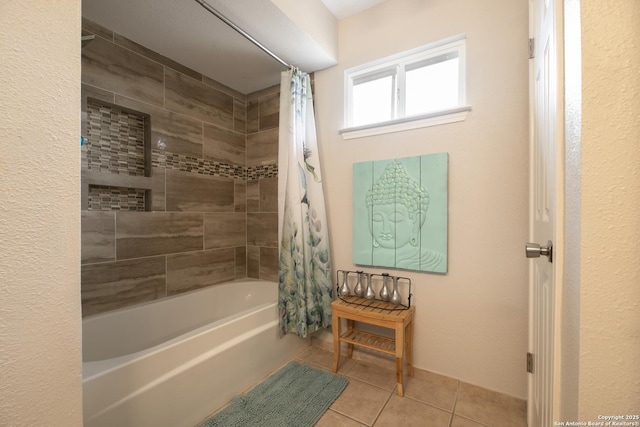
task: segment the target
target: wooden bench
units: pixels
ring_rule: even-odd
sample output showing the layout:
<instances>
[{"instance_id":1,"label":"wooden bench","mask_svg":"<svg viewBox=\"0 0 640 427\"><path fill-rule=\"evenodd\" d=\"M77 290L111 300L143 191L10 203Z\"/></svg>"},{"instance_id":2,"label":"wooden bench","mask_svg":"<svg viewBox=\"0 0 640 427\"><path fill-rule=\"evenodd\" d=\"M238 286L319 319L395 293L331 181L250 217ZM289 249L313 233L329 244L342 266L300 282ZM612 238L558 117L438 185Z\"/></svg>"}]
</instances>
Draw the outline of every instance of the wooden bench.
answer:
<instances>
[{"instance_id":1,"label":"wooden bench","mask_svg":"<svg viewBox=\"0 0 640 427\"><path fill-rule=\"evenodd\" d=\"M332 327L334 346L333 373L337 372L339 363L341 342L348 342L348 358L352 357L353 347L357 346L395 356L396 362L396 376L399 396L404 396L404 376L403 369L405 354L407 365L407 375L413 376L412 354L413 340L413 325L415 306L402 310L396 305L377 300L369 300L361 297L347 296L332 302ZM355 329L353 325L355 321L361 322L395 330L395 339L376 334ZM341 335L341 318L347 319L347 330Z\"/></svg>"}]
</instances>

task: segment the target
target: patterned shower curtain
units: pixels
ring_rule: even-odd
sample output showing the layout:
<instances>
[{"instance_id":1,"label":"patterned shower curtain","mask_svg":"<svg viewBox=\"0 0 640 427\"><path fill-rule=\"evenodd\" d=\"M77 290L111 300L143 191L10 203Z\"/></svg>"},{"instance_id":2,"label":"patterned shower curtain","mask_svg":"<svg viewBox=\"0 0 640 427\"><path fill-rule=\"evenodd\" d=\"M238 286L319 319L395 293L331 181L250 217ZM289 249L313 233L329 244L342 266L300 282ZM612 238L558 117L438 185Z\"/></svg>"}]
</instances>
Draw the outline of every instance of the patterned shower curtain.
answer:
<instances>
[{"instance_id":1,"label":"patterned shower curtain","mask_svg":"<svg viewBox=\"0 0 640 427\"><path fill-rule=\"evenodd\" d=\"M317 330L331 326L331 305L333 291L326 214L319 160L310 79L308 74L293 68L281 75L278 181L279 223L279 307L281 335L294 333L302 337Z\"/></svg>"}]
</instances>

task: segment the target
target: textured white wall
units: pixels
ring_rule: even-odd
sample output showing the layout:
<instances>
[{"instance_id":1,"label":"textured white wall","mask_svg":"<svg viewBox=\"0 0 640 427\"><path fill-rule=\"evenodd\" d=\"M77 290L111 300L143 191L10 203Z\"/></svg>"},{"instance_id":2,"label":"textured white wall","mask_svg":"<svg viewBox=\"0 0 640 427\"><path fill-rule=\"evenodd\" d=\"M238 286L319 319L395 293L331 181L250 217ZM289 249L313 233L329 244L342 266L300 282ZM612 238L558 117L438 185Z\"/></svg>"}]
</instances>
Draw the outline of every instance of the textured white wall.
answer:
<instances>
[{"instance_id":1,"label":"textured white wall","mask_svg":"<svg viewBox=\"0 0 640 427\"><path fill-rule=\"evenodd\" d=\"M19 2L1 0L0 5L0 137L0 368L0 424L4 426L50 425L55 426L82 426L81 379L81 328L79 274L80 257L79 216L80 186L79 167L80 97L80 0L45 2Z\"/></svg>"},{"instance_id":2,"label":"textured white wall","mask_svg":"<svg viewBox=\"0 0 640 427\"><path fill-rule=\"evenodd\" d=\"M528 301L528 266L523 249L528 233L528 1L495 0L490 3L460 0L388 0L382 4L339 22L339 66L316 73L316 114L331 237L334 269L356 269L352 262L352 166L354 162L449 152L449 273L442 275L402 271L414 284L414 303L417 307L415 333L415 366L447 375L478 385L522 398L526 398L525 354L527 350ZM467 97L472 110L465 122L344 141L337 131L343 126L343 72L347 68L461 33L467 33Z\"/></svg>"},{"instance_id":3,"label":"textured white wall","mask_svg":"<svg viewBox=\"0 0 640 427\"><path fill-rule=\"evenodd\" d=\"M580 385L579 416L581 420L596 420L598 415L637 414L640 407L640 265L638 261L638 243L640 239L640 129L640 52L638 44L640 37L640 2L624 0L599 1L594 0L581 0L582 29L582 169L582 200L580 322Z\"/></svg>"}]
</instances>

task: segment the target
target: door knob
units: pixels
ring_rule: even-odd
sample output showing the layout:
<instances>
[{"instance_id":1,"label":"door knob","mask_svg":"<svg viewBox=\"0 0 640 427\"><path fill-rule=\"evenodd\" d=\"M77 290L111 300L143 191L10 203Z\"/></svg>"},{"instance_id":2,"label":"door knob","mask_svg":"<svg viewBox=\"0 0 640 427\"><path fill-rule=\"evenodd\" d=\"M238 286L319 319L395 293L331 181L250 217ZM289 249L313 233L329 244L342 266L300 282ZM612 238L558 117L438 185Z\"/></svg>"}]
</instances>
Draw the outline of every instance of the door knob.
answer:
<instances>
[{"instance_id":1,"label":"door knob","mask_svg":"<svg viewBox=\"0 0 640 427\"><path fill-rule=\"evenodd\" d=\"M537 258L541 256L546 256L549 262L552 262L553 245L551 241L547 241L547 246L543 246L539 244L535 243L526 243L525 247L526 257L529 258Z\"/></svg>"}]
</instances>

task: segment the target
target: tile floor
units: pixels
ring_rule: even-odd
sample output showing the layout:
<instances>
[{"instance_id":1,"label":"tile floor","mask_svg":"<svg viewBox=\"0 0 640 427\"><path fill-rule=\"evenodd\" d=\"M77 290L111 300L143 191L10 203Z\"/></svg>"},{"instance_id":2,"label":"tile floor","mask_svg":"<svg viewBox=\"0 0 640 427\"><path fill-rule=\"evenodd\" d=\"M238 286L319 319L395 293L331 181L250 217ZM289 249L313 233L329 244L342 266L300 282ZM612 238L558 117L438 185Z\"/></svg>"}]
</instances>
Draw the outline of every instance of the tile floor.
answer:
<instances>
[{"instance_id":1,"label":"tile floor","mask_svg":"<svg viewBox=\"0 0 640 427\"><path fill-rule=\"evenodd\" d=\"M526 402L522 400L485 389L444 376L417 369L413 378L405 377L405 396L401 398L396 393L395 362L388 360L371 361L367 360L349 359L342 357L337 374L346 376L349 380L348 386L315 426L318 427L360 427L364 426L387 427L526 427ZM331 371L333 360L333 353L317 346L311 346L297 356L295 360L317 368Z\"/></svg>"},{"instance_id":2,"label":"tile floor","mask_svg":"<svg viewBox=\"0 0 640 427\"><path fill-rule=\"evenodd\" d=\"M341 356L338 374L348 378L349 384L314 427L520 427L526 427L526 401L459 381L455 379L414 368L414 377L405 377L405 397L399 397L396 392L395 361L375 357L356 359L355 352L353 360ZM333 361L333 352L313 344L292 359L304 364L331 372Z\"/></svg>"}]
</instances>

